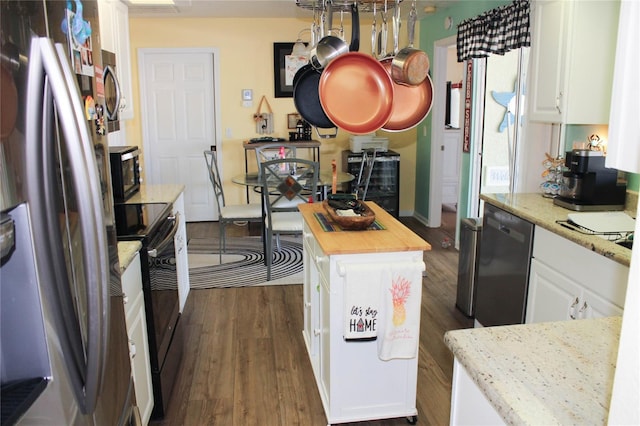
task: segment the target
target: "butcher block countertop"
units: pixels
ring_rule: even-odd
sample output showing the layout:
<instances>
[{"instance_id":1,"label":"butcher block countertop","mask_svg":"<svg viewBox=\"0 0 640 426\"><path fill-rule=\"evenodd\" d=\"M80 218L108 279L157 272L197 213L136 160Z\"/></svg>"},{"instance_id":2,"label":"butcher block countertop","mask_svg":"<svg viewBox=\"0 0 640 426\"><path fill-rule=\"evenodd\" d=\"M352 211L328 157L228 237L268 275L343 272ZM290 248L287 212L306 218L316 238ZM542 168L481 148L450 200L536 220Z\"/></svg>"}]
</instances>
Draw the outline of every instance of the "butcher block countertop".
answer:
<instances>
[{"instance_id":1,"label":"butcher block countertop","mask_svg":"<svg viewBox=\"0 0 640 426\"><path fill-rule=\"evenodd\" d=\"M349 231L340 230L328 232L324 230L314 214L318 213L328 216L322 203L300 204L299 209L321 248L326 255L373 253L409 251L423 251L431 249L431 245L373 202L366 202L376 215L376 220L386 229Z\"/></svg>"},{"instance_id":2,"label":"butcher block countertop","mask_svg":"<svg viewBox=\"0 0 640 426\"><path fill-rule=\"evenodd\" d=\"M621 317L602 318L447 331L444 341L490 403L507 424L514 425L605 425L607 421L616 364L621 323Z\"/></svg>"},{"instance_id":3,"label":"butcher block countertop","mask_svg":"<svg viewBox=\"0 0 640 426\"><path fill-rule=\"evenodd\" d=\"M566 221L569 213L575 213L570 210L553 204L553 199L544 197L539 193L520 193L518 194L483 194L479 197L487 202L534 224L570 240L590 250L626 266L630 266L631 250L595 235L587 235L565 227L555 221L559 220ZM636 211L625 211L629 215L634 216Z\"/></svg>"}]
</instances>

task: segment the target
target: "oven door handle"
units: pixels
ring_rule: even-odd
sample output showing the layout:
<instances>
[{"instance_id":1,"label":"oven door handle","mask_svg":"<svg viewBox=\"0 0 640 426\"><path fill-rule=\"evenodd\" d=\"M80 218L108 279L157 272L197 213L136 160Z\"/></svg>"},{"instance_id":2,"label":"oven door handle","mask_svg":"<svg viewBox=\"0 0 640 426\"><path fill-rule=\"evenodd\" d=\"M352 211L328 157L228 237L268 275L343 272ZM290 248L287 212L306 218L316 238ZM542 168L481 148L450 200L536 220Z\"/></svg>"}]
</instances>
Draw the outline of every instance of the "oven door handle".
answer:
<instances>
[{"instance_id":1,"label":"oven door handle","mask_svg":"<svg viewBox=\"0 0 640 426\"><path fill-rule=\"evenodd\" d=\"M173 242L175 236L179 228L180 224L180 216L179 212L175 212L175 216L169 216L168 220L174 221L174 224L170 232L156 247L148 249L148 256L154 258L158 256L171 242Z\"/></svg>"}]
</instances>

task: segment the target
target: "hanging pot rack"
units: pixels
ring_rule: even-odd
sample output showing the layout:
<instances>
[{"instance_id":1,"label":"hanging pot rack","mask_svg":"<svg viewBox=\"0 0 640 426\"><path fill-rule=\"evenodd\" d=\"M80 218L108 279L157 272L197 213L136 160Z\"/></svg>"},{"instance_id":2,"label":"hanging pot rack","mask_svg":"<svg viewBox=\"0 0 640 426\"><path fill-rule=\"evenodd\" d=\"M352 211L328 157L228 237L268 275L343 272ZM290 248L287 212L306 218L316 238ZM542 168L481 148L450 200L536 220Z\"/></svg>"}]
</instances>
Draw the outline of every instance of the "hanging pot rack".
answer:
<instances>
[{"instance_id":1,"label":"hanging pot rack","mask_svg":"<svg viewBox=\"0 0 640 426\"><path fill-rule=\"evenodd\" d=\"M333 11L349 11L354 2L358 4L358 10L361 12L373 12L374 8L374 4L379 11L385 4L385 0L331 0L331 6ZM327 0L296 0L296 6L306 10L322 10ZM387 1L389 10L395 9L395 1ZM402 0L398 0L398 4L402 2Z\"/></svg>"}]
</instances>

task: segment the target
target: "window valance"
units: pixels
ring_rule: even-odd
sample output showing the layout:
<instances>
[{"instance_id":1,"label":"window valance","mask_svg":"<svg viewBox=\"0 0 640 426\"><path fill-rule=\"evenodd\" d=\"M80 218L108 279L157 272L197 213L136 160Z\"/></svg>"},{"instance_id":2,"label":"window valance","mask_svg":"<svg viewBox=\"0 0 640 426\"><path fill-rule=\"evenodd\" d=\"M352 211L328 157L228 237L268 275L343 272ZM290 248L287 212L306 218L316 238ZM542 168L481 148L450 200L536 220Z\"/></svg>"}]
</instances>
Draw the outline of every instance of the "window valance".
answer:
<instances>
[{"instance_id":1,"label":"window valance","mask_svg":"<svg viewBox=\"0 0 640 426\"><path fill-rule=\"evenodd\" d=\"M468 19L459 24L457 34L457 62L462 62L469 59L486 57L492 54L504 55L508 51L522 47L530 46L530 5L529 0L517 0L512 3L486 12L474 18Z\"/></svg>"}]
</instances>

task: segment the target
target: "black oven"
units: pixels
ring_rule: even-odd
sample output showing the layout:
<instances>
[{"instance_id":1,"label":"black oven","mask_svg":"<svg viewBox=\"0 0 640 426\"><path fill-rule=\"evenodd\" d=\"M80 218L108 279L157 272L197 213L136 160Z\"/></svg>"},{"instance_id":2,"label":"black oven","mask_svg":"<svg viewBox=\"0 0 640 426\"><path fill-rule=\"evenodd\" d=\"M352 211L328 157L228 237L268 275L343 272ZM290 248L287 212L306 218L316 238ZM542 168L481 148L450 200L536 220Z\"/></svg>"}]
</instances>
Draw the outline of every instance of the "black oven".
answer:
<instances>
[{"instance_id":1,"label":"black oven","mask_svg":"<svg viewBox=\"0 0 640 426\"><path fill-rule=\"evenodd\" d=\"M148 335L154 399L152 418L163 418L182 358L183 346L182 327L178 326L180 321L178 287L174 240L181 218L172 216L172 205L161 203L147 203L143 204L115 204L116 227L119 240L138 240L143 244L140 253L142 279Z\"/></svg>"}]
</instances>

